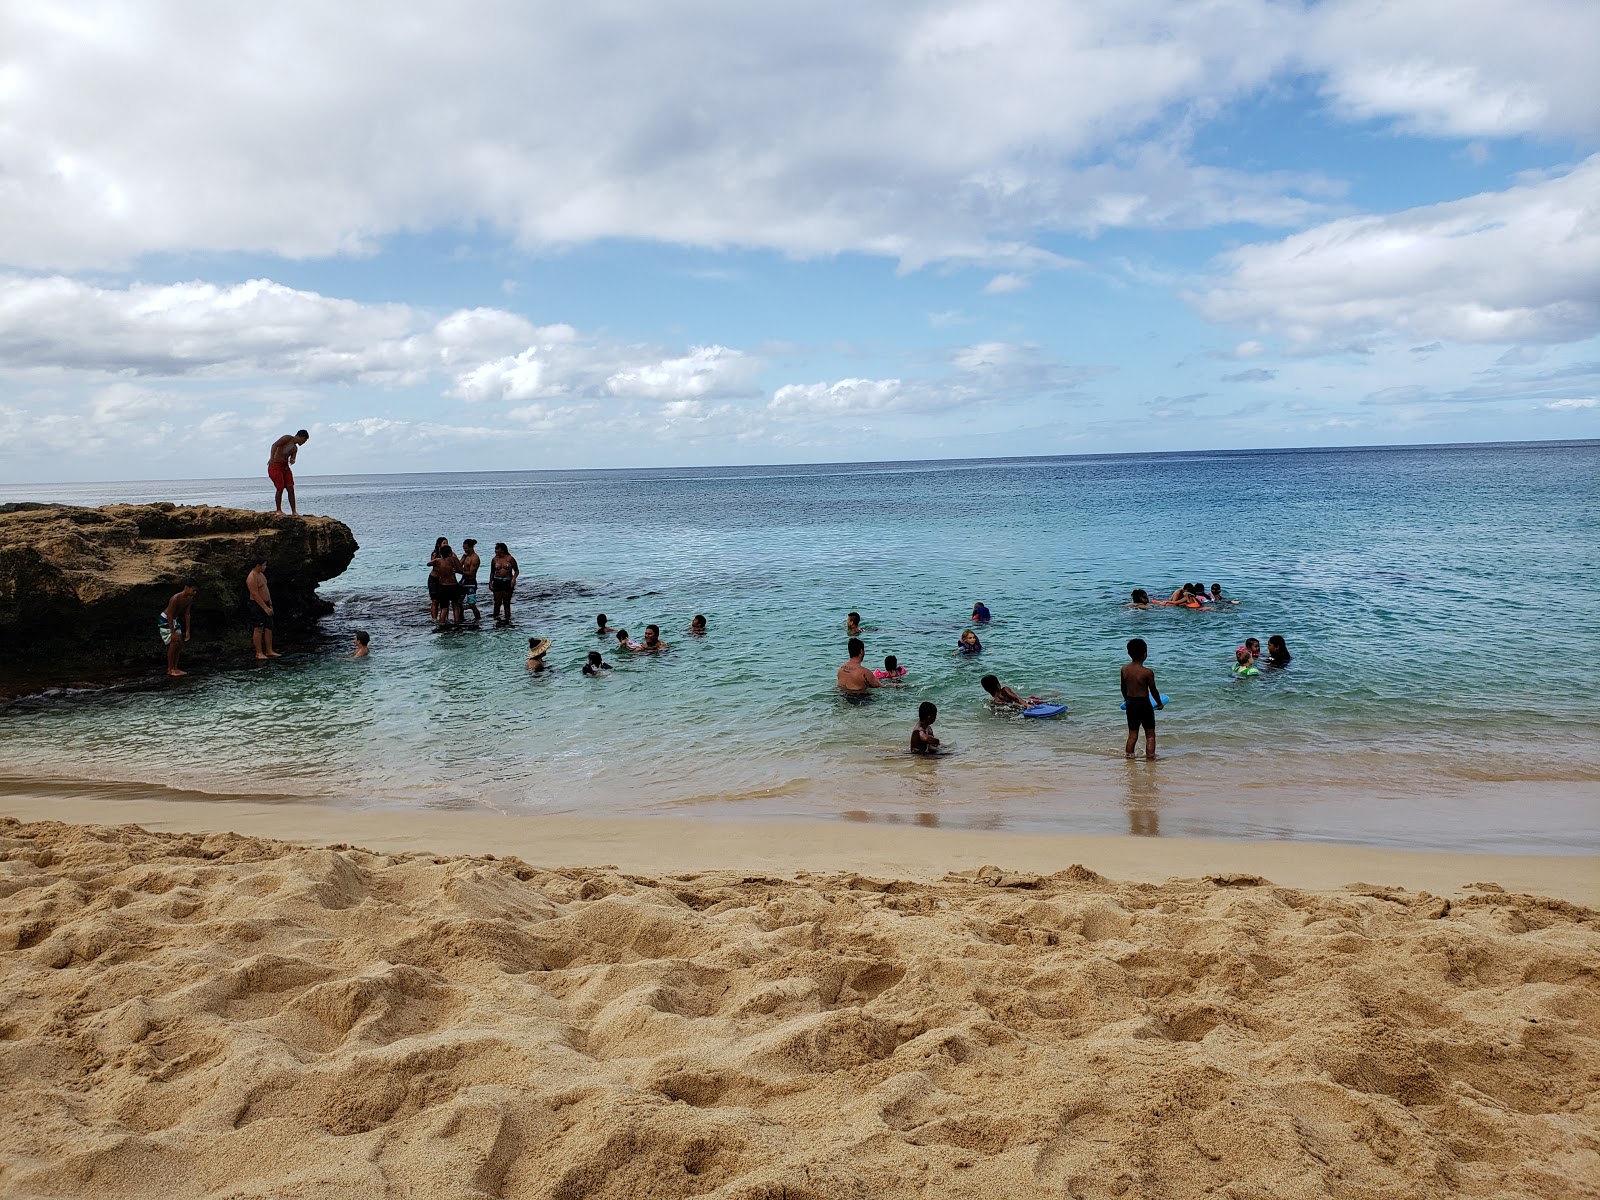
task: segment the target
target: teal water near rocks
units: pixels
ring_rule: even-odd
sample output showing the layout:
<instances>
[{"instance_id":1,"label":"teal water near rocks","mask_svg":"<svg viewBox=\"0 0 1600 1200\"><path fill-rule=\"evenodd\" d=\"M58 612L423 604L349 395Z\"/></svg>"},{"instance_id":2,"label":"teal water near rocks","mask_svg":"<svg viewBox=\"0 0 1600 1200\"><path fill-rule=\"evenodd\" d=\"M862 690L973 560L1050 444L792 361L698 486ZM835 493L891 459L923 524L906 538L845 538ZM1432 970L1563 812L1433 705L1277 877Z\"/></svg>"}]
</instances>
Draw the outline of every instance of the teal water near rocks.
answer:
<instances>
[{"instance_id":1,"label":"teal water near rocks","mask_svg":"<svg viewBox=\"0 0 1600 1200\"><path fill-rule=\"evenodd\" d=\"M348 522L362 546L350 571L321 590L337 606L323 642L294 646L282 661L169 682L155 676L129 685L28 697L0 708L4 787L46 777L356 804L742 816L796 815L1031 830L1330 840L1382 845L1561 853L1600 849L1600 537L1600 442L811 466L300 478L301 506ZM425 558L438 535L509 543L523 570L512 629L492 625L485 580L480 628L435 632L426 613ZM3 498L85 503L159 499L269 508L266 479L12 487ZM1158 717L1160 761L1126 763L1116 675L1130 637L1143 637L1170 707ZM902 686L847 705L833 687L849 609L864 614L869 665L892 652L909 671ZM1066 716L1040 722L993 715L977 682L983 673L1070 706ZM1132 587L1161 594L1186 581L1218 582L1239 603L1216 611L1126 609ZM637 636L655 621L672 649L658 658L620 656L591 633L599 611ZM1229 675L1236 645L1284 635L1294 663L1242 682ZM905 751L919 701L937 702L948 756L924 761ZM981 657L959 658L953 648L977 599L994 610ZM550 674L530 677L523 664L529 635L551 637ZM586 652L600 646L617 668L598 681L579 674ZM372 632L370 660L347 658L351 630ZM709 617L708 637L686 635L695 612Z\"/></svg>"}]
</instances>

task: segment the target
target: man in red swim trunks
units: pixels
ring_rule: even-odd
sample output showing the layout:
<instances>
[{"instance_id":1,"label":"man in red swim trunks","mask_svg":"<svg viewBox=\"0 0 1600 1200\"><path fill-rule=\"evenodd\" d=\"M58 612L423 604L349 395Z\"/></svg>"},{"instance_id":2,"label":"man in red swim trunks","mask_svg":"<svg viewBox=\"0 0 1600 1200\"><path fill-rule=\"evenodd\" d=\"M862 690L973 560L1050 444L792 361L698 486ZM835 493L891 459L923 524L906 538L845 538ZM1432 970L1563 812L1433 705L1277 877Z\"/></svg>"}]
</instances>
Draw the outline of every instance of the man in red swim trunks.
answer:
<instances>
[{"instance_id":1,"label":"man in red swim trunks","mask_svg":"<svg viewBox=\"0 0 1600 1200\"><path fill-rule=\"evenodd\" d=\"M297 515L292 465L295 460L299 447L309 439L309 431L302 429L295 433L283 435L272 444L267 472L276 489L275 499L276 511L281 514L284 494L288 494L291 515Z\"/></svg>"}]
</instances>

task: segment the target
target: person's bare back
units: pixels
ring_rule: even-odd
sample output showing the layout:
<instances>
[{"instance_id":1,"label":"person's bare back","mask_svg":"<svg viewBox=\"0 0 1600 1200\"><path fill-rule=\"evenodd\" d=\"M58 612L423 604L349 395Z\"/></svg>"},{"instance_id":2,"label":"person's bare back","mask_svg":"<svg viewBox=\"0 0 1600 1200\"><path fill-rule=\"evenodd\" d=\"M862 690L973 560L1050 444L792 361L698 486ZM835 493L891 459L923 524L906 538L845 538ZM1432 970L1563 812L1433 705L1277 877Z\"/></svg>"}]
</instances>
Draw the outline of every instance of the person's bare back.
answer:
<instances>
[{"instance_id":1,"label":"person's bare back","mask_svg":"<svg viewBox=\"0 0 1600 1200\"><path fill-rule=\"evenodd\" d=\"M1154 681L1154 671L1142 663L1129 662L1121 667L1121 682L1124 699L1149 699L1151 687Z\"/></svg>"},{"instance_id":2,"label":"person's bare back","mask_svg":"<svg viewBox=\"0 0 1600 1200\"><path fill-rule=\"evenodd\" d=\"M838 668L837 681L841 691L848 694L859 694L882 686L869 669L864 667L862 660L865 652L864 646L859 638L851 638L848 643L849 660Z\"/></svg>"}]
</instances>

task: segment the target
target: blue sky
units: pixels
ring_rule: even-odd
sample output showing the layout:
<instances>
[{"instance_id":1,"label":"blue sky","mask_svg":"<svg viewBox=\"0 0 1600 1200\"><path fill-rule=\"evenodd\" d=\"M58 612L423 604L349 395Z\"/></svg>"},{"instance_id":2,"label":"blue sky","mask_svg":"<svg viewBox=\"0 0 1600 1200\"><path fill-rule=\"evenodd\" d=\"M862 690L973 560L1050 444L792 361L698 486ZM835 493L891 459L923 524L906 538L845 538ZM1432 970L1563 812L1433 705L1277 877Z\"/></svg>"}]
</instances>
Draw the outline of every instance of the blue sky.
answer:
<instances>
[{"instance_id":1,"label":"blue sky","mask_svg":"<svg viewBox=\"0 0 1600 1200\"><path fill-rule=\"evenodd\" d=\"M1590 0L1286 2L1207 0L728 3L461 3L99 4L20 1L0 9L0 470L7 483L254 474L278 433L308 427L303 473L781 462L1600 436L1600 6Z\"/></svg>"}]
</instances>

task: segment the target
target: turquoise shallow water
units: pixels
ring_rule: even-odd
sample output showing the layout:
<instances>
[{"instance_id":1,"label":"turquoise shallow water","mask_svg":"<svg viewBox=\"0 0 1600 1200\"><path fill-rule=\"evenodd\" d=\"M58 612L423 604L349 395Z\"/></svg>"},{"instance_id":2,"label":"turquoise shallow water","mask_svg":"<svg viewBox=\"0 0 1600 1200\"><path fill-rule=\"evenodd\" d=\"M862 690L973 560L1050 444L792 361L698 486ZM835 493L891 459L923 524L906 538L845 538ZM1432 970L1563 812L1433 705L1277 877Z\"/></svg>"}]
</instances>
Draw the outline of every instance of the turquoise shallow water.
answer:
<instances>
[{"instance_id":1,"label":"turquoise shallow water","mask_svg":"<svg viewBox=\"0 0 1600 1200\"><path fill-rule=\"evenodd\" d=\"M1600 642L1600 443L1566 443L833 466L301 478L302 507L346 520L363 546L350 571L322 591L337 604L327 639L267 667L15 702L0 710L5 777L90 779L382 805L823 816L1002 828L1340 840L1373 844L1556 852L1600 849L1600 700L1592 678ZM509 542L523 569L514 628L434 632L427 621L424 560L436 534ZM1170 708L1159 717L1161 762L1124 763L1116 674L1128 637L1143 636ZM5 498L87 503L150 498L267 508L266 480L39 486ZM906 686L849 706L833 690L848 609L864 613L869 663L894 652L909 669ZM601 681L579 675L598 611L637 635L654 620L673 649L658 659L625 658ZM988 712L976 679L991 670L1023 692L1058 694L1070 713L1052 722L1007 719ZM1242 603L1218 612L1125 609L1132 586L1163 592L1186 580L1217 582ZM1290 669L1239 683L1228 672L1238 642L1282 633L1296 656ZM929 762L904 752L918 702L935 700L949 755ZM952 653L975 599L995 612L976 661ZM552 637L551 675L529 678L523 663L529 634ZM373 632L369 662L343 656L354 627ZM694 612L709 616L708 638L684 635Z\"/></svg>"}]
</instances>

